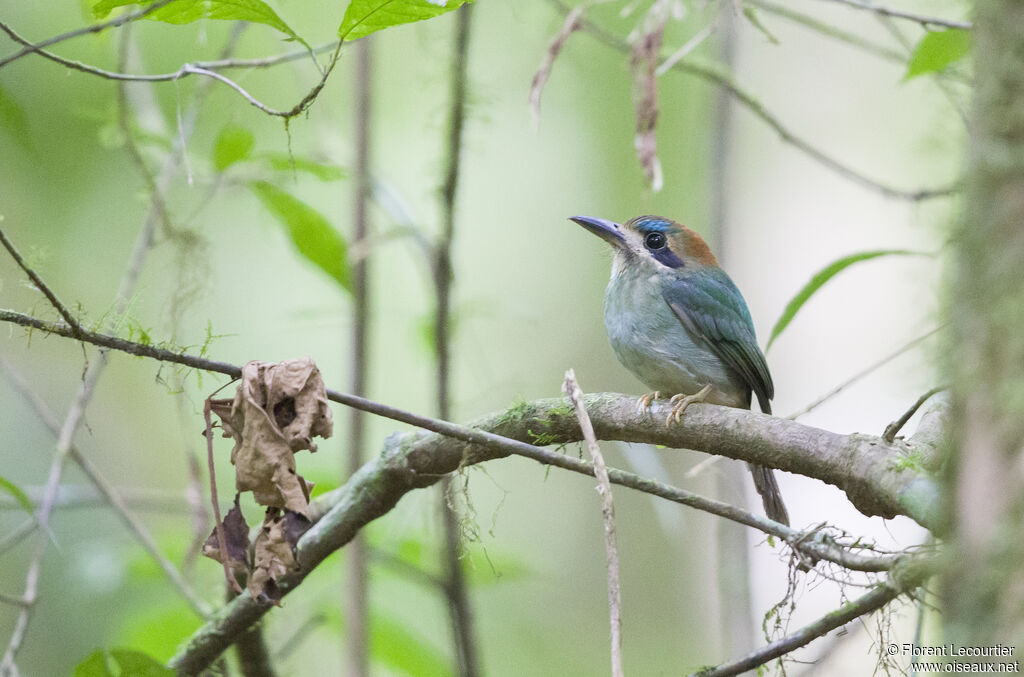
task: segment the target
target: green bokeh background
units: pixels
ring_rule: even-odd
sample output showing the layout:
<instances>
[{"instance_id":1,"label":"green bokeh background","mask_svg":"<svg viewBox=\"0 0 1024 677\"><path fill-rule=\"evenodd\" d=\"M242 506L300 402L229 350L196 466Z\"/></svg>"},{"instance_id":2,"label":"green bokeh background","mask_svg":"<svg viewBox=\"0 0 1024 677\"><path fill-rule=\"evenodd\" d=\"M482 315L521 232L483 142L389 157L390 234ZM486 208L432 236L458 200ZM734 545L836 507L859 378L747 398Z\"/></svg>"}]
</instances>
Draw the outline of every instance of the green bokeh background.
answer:
<instances>
[{"instance_id":1,"label":"green bokeh background","mask_svg":"<svg viewBox=\"0 0 1024 677\"><path fill-rule=\"evenodd\" d=\"M578 213L622 219L641 213L665 213L720 241L723 261L747 297L762 340L791 296L814 272L839 256L867 248L938 249L951 208L947 202L908 205L850 184L793 150L747 112L737 108L727 193L731 216L724 232L712 234L708 223L714 90L703 81L674 73L662 76L658 138L666 188L655 195L646 187L633 150L634 119L628 57L581 33L571 37L545 90L537 129L526 105L531 78L563 18L549 3L478 0L470 56L470 102L459 194L455 270L454 420L463 421L529 399L558 395L564 370L574 367L585 390L640 393L643 387L616 363L605 339L600 309L610 255L565 217ZM188 173L178 172L168 195L174 220L195 230L204 244L185 258L166 240L152 251L129 315L155 339L198 347L212 328L211 357L236 363L311 355L332 387L346 388L351 301L330 279L297 256L284 231L245 186L246 179L266 178L323 211L343 234L350 232L351 181L330 182L237 164L218 179L209 160L213 140L228 123L253 131L257 149L349 166L353 156L353 60L345 51L337 70L311 111L285 129L222 86L214 86L187 146ZM516 458L466 470L467 527L479 535L466 549L482 659L488 675L587 675L607 672L608 634L601 514L593 482ZM148 193L119 141L115 85L33 57L0 70L0 86L23 112L27 131L9 123L0 132L0 209L4 228L65 302L93 321L105 316L147 208ZM959 166L962 127L940 92L924 79L900 84L904 65L877 60L780 20L762 16L779 45L739 18L736 77L787 125L864 172L905 187L944 183ZM198 623L109 510L101 507L57 511L37 608L19 663L25 675L63 675L97 646L128 646L165 660ZM623 578L625 662L629 675L675 674L724 659L716 589L715 521L692 511L657 505L644 495L615 493ZM171 559L180 562L190 534L186 455L201 453L202 399L225 379L188 372L183 396L174 394L174 369L145 360L113 354L76 442L117 486L169 499L171 506L139 512ZM779 391L775 410L787 414L935 324L937 258L879 260L844 274L812 301L768 355ZM400 198L428 238L437 232L452 15L374 35L373 174ZM427 262L410 238L382 239L372 249L371 398L413 411L433 414L433 361L423 330L434 308ZM370 595L377 622L375 674L445 674L452 650L441 596L386 566L373 566ZM342 660L341 551L267 617L268 642L281 656L281 674L338 673ZM877 432L933 383L927 344L836 397L805 420L835 430ZM68 341L10 327L0 339L0 352L61 417L82 378L83 352ZM55 440L5 379L0 386L0 474L30 491L44 485ZM216 55L232 27L218 21L179 27L141 21L131 28L142 72L163 72ZM782 484L797 525L826 520L905 545L922 536L910 523L863 519L835 489L787 475ZM436 570L437 500L435 492L416 492L368 529L371 543ZM642 461L687 489L713 494L717 466L688 478L701 454L603 445L610 464L637 468ZM308 60L264 70L231 72L256 97L275 108L290 108L318 78ZM34 40L77 27L89 20L81 2L6 4L0 17ZM159 115L140 122L172 143L178 112L188 107L199 80L128 87L134 99L152 97ZM299 459L299 471L329 487L344 481L347 411L335 407L335 436ZM344 10L337 2L270 3L312 45L330 40ZM785 592L785 568L775 549L752 536L755 613L759 616ZM56 317L7 257L0 257L0 307ZM108 32L55 46L65 56L114 69L118 33ZM807 0L799 8L882 41L892 39L873 18ZM0 591L19 595L36 536L0 556ZM266 56L295 48L265 26L252 26L242 36L238 56ZM669 27L665 50L682 45L710 21L716 8L697 5ZM638 22L616 2L594 7L590 16L624 39ZM835 587L805 588L795 626L836 604ZM220 568L204 559L189 572L207 599L220 598ZM199 283L203 292L172 328L168 300L184 284ZM368 454L401 425L371 417ZM232 492L227 441L217 441L221 496ZM0 536L18 527L26 515L7 508L0 515ZM0 605L0 639L11 635L16 610ZM371 219L378 234L395 228L388 214L375 206ZM868 674L875 661L866 648L850 674ZM64 483L87 490L82 474L69 462ZM696 51L697 59L715 55L711 40ZM750 488L737 485L727 500L740 501Z\"/></svg>"}]
</instances>

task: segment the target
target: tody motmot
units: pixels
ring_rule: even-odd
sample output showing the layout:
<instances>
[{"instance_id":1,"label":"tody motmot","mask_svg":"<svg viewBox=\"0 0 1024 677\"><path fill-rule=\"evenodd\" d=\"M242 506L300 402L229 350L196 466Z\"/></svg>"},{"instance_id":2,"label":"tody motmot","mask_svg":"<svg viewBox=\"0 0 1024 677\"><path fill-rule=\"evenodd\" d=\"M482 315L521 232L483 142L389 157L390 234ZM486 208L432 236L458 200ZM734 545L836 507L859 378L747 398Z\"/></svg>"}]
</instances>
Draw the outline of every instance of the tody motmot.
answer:
<instances>
[{"instance_id":1,"label":"tody motmot","mask_svg":"<svg viewBox=\"0 0 1024 677\"><path fill-rule=\"evenodd\" d=\"M600 218L577 216L570 218L614 247L611 277L605 293L604 318L610 343L620 362L653 391L639 399L639 407L644 410L663 393L671 396L672 409L665 424L678 421L689 403L703 402L748 409L755 394L762 411L769 414L775 389L763 354L758 346L750 313L738 288L720 266L704 240L695 231L662 216L639 216L622 224ZM768 517L788 525L788 516L772 469L748 463Z\"/></svg>"}]
</instances>

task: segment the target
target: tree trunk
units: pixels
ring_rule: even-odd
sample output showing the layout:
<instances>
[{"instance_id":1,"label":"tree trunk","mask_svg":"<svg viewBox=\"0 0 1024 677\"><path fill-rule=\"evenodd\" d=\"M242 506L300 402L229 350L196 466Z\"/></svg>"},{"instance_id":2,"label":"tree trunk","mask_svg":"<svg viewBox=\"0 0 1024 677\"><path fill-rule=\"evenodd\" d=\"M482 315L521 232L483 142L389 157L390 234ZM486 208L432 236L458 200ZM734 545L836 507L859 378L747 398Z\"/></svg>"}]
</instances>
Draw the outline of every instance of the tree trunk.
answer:
<instances>
[{"instance_id":1,"label":"tree trunk","mask_svg":"<svg viewBox=\"0 0 1024 677\"><path fill-rule=\"evenodd\" d=\"M955 240L956 256L948 306L952 320L951 374L954 391L954 436L948 474L952 530L950 568L944 584L947 640L968 646L1000 644L1024 648L1024 488L1024 3L1019 0L982 0L977 2L974 35L976 86L963 217Z\"/></svg>"}]
</instances>

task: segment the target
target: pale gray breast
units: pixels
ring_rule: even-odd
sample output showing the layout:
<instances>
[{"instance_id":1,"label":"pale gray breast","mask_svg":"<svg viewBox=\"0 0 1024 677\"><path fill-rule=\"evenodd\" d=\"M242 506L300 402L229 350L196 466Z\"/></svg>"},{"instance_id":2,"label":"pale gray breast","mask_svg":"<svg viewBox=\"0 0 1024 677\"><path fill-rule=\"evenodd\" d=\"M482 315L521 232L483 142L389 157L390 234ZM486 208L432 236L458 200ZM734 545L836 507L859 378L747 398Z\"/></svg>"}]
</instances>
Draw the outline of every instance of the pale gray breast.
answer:
<instances>
[{"instance_id":1,"label":"pale gray breast","mask_svg":"<svg viewBox=\"0 0 1024 677\"><path fill-rule=\"evenodd\" d=\"M661 295L662 284L657 271L643 270L644 266L634 266L619 270L609 283L605 297L604 318L610 342L620 362L647 386L666 395L681 393L693 394L709 383L714 389L707 401L730 406L749 407L749 391L738 375L701 341L690 336Z\"/></svg>"}]
</instances>

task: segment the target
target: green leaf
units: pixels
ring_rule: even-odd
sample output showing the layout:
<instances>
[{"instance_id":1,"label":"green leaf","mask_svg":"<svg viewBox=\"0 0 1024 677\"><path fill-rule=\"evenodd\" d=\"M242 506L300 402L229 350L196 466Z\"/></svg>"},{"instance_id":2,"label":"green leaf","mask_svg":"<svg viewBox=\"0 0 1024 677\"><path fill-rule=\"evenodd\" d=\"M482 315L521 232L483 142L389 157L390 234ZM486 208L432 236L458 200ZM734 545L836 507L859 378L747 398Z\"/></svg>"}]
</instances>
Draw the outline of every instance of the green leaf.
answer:
<instances>
[{"instance_id":1,"label":"green leaf","mask_svg":"<svg viewBox=\"0 0 1024 677\"><path fill-rule=\"evenodd\" d=\"M135 647L158 660L167 660L174 655L180 644L189 638L202 623L182 602L174 599L167 602L153 602L132 608L126 607L119 619L114 641L118 644ZM115 655L116 650L109 651L115 659L123 660L119 655Z\"/></svg>"},{"instance_id":2,"label":"green leaf","mask_svg":"<svg viewBox=\"0 0 1024 677\"><path fill-rule=\"evenodd\" d=\"M811 297L825 284L835 276L853 264L885 256L895 255L904 256L920 256L924 253L907 250L876 250L849 255L839 259L830 264L813 276L810 280L789 302L773 328L766 347L766 351L793 319L798 312Z\"/></svg>"},{"instance_id":3,"label":"green leaf","mask_svg":"<svg viewBox=\"0 0 1024 677\"><path fill-rule=\"evenodd\" d=\"M26 512L30 515L34 515L34 507L31 500L19 487L2 476L0 476L0 490L11 495Z\"/></svg>"},{"instance_id":4,"label":"green leaf","mask_svg":"<svg viewBox=\"0 0 1024 677\"><path fill-rule=\"evenodd\" d=\"M147 19L155 20L178 25L190 23L202 19L229 20L245 21L267 25L276 29L310 49L309 45L301 38L278 16L274 10L261 0L176 0L146 16ZM152 0L99 0L93 7L93 16L98 19L106 17L113 8L134 4L151 4Z\"/></svg>"},{"instance_id":5,"label":"green leaf","mask_svg":"<svg viewBox=\"0 0 1024 677\"><path fill-rule=\"evenodd\" d=\"M373 658L393 670L415 677L449 677L452 673L448 657L423 639L409 631L403 623L378 613L371 613L370 623L371 645Z\"/></svg>"},{"instance_id":6,"label":"green leaf","mask_svg":"<svg viewBox=\"0 0 1024 677\"><path fill-rule=\"evenodd\" d=\"M321 163L311 160L290 155L286 153L279 153L269 152L260 154L261 158L266 160L269 166L276 171L305 172L323 181L333 181L345 178L346 172L343 168L336 165Z\"/></svg>"},{"instance_id":7,"label":"green leaf","mask_svg":"<svg viewBox=\"0 0 1024 677\"><path fill-rule=\"evenodd\" d=\"M173 677L176 673L144 653L127 649L97 649L75 667L73 677Z\"/></svg>"},{"instance_id":8,"label":"green leaf","mask_svg":"<svg viewBox=\"0 0 1024 677\"><path fill-rule=\"evenodd\" d=\"M253 190L267 209L286 227L293 242L301 254L338 282L340 286L351 293L352 286L347 257L347 246L344 239L322 214L297 198L267 182L259 181L252 184Z\"/></svg>"},{"instance_id":9,"label":"green leaf","mask_svg":"<svg viewBox=\"0 0 1024 677\"><path fill-rule=\"evenodd\" d=\"M219 172L236 163L249 157L255 144L255 137L248 129L235 125L227 125L221 130L215 141L213 151L213 161L215 169Z\"/></svg>"},{"instance_id":10,"label":"green leaf","mask_svg":"<svg viewBox=\"0 0 1024 677\"><path fill-rule=\"evenodd\" d=\"M429 19L451 11L472 0L351 0L338 31L339 37L344 40L354 40L393 26Z\"/></svg>"},{"instance_id":11,"label":"green leaf","mask_svg":"<svg viewBox=\"0 0 1024 677\"><path fill-rule=\"evenodd\" d=\"M23 111L16 101L7 91L0 87L0 128L6 129L15 140L25 149L31 149L31 144L27 119Z\"/></svg>"},{"instance_id":12,"label":"green leaf","mask_svg":"<svg viewBox=\"0 0 1024 677\"><path fill-rule=\"evenodd\" d=\"M970 52L971 44L971 35L969 31L957 29L927 32L916 46L910 59L904 80L910 79L920 75L939 71L960 60Z\"/></svg>"}]
</instances>

